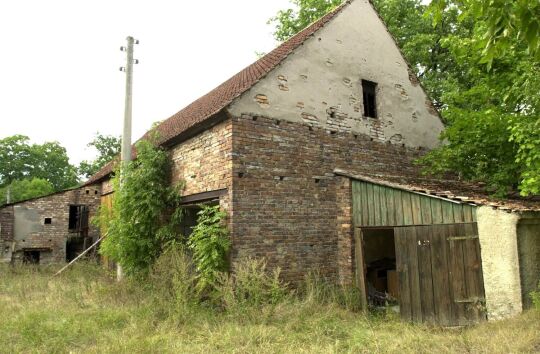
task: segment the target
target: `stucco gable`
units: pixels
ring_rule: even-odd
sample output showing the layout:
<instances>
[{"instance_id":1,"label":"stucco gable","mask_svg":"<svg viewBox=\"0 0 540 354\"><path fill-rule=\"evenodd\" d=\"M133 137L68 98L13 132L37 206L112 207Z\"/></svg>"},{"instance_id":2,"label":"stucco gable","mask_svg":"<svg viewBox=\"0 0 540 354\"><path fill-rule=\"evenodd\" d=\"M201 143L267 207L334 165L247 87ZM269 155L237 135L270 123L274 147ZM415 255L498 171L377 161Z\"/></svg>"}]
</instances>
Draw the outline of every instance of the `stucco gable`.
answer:
<instances>
[{"instance_id":1,"label":"stucco gable","mask_svg":"<svg viewBox=\"0 0 540 354\"><path fill-rule=\"evenodd\" d=\"M315 32L262 79L232 102L228 109L231 115L254 114L321 127L336 131L348 131L361 134L368 134L376 140L415 147L433 148L439 144L438 136L444 127L430 100L416 78L410 71L407 63L382 21L368 0L353 0L327 24ZM377 119L364 117L362 80L368 80L376 83Z\"/></svg>"}]
</instances>

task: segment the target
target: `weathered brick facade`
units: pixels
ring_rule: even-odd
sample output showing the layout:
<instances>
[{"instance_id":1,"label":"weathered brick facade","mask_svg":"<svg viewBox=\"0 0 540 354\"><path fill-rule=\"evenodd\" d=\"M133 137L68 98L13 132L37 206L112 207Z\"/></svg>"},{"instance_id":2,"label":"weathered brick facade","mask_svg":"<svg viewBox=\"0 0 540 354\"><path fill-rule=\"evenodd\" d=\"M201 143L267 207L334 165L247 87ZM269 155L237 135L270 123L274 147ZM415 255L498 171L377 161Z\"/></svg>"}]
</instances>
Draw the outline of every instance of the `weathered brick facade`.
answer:
<instances>
[{"instance_id":1,"label":"weathered brick facade","mask_svg":"<svg viewBox=\"0 0 540 354\"><path fill-rule=\"evenodd\" d=\"M173 147L170 151L171 158L173 163L172 172L172 183L185 182L185 187L183 191L183 195L190 195L224 189L230 190L232 178L232 120L226 120L195 136ZM221 204L224 208L229 209L228 198L222 198Z\"/></svg>"},{"instance_id":2,"label":"weathered brick facade","mask_svg":"<svg viewBox=\"0 0 540 354\"><path fill-rule=\"evenodd\" d=\"M13 204L0 209L0 222L2 229L2 239L4 243L2 260L17 262L22 260L25 251L36 251L40 252L39 264L44 264L56 262L66 262L66 244L68 239L77 235L69 231L69 215L70 205L87 205L89 212L89 220L95 215L100 199L100 186L88 186L86 187L57 193L47 196ZM90 222L87 236L95 239L99 233L98 229ZM7 256L6 247L9 243L13 245L11 257Z\"/></svg>"},{"instance_id":3,"label":"weathered brick facade","mask_svg":"<svg viewBox=\"0 0 540 354\"><path fill-rule=\"evenodd\" d=\"M13 206L8 206L0 209L0 262L9 262L11 259L13 248L13 241L12 243L13 233L14 220L13 213Z\"/></svg>"},{"instance_id":4,"label":"weathered brick facade","mask_svg":"<svg viewBox=\"0 0 540 354\"><path fill-rule=\"evenodd\" d=\"M334 176L333 169L340 168L359 173L393 175L417 175L418 171L411 162L420 156L420 151L402 146L376 142L370 136L343 132L335 132L306 125L263 117L244 116L233 119L233 201L232 205L233 263L240 258L250 256L267 258L270 267L280 267L284 278L291 282L301 281L308 272L317 272L323 276L336 281L350 282L352 277L352 239L350 182L345 178Z\"/></svg>"}]
</instances>

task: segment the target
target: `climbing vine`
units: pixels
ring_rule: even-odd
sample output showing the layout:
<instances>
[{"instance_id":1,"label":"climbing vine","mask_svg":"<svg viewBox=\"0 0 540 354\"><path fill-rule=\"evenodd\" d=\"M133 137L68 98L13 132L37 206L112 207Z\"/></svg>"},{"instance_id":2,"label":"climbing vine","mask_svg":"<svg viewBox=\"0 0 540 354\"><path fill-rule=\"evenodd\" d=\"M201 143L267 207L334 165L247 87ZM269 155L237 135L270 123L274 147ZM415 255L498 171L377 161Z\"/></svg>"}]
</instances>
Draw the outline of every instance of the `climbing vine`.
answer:
<instances>
[{"instance_id":1,"label":"climbing vine","mask_svg":"<svg viewBox=\"0 0 540 354\"><path fill-rule=\"evenodd\" d=\"M188 247L193 253L192 257L198 273L198 285L200 289L205 289L208 285L213 284L218 274L226 270L227 266L226 256L230 246L230 242L227 229L224 224L225 213L217 206L203 206L202 210L198 212L198 220L188 241Z\"/></svg>"},{"instance_id":2,"label":"climbing vine","mask_svg":"<svg viewBox=\"0 0 540 354\"><path fill-rule=\"evenodd\" d=\"M166 152L149 141L143 140L136 144L137 154L137 159L131 162L124 167L121 174L117 171L112 181L115 192L111 208L102 207L98 215L98 223L106 235L100 247L100 253L120 263L128 275L144 274L154 262L161 253L165 244L172 240L181 238L179 225L182 219L182 210L179 206L181 184L171 186L170 175L170 160Z\"/></svg>"}]
</instances>

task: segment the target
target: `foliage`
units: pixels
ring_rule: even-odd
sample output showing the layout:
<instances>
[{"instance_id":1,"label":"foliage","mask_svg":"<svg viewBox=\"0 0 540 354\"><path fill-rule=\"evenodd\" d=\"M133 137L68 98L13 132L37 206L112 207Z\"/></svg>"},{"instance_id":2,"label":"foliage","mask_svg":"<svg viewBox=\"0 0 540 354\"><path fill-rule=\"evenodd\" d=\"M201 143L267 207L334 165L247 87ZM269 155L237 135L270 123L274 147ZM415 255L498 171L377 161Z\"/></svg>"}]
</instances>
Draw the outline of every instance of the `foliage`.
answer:
<instances>
[{"instance_id":1,"label":"foliage","mask_svg":"<svg viewBox=\"0 0 540 354\"><path fill-rule=\"evenodd\" d=\"M120 263L128 275L139 275L146 274L167 243L178 238L177 230L182 216L182 210L179 206L181 185L170 187L170 164L167 152L146 140L136 143L137 159L126 164L121 173L117 173L112 182L115 190L113 201L112 210L101 209L99 213L98 222L106 231L107 236L102 242L100 251L105 255Z\"/></svg>"},{"instance_id":2,"label":"foliage","mask_svg":"<svg viewBox=\"0 0 540 354\"><path fill-rule=\"evenodd\" d=\"M294 5L295 9L291 8L279 11L276 16L269 19L268 24L275 24L275 29L274 36L277 41L285 41L310 24L341 3L343 0L291 0L291 3Z\"/></svg>"},{"instance_id":3,"label":"foliage","mask_svg":"<svg viewBox=\"0 0 540 354\"><path fill-rule=\"evenodd\" d=\"M448 12L459 12L458 21L451 26L458 28L474 22L473 31L468 35L451 35L446 38L444 44L462 71L466 73L465 80L454 87L448 88L444 94L446 106L442 113L449 118L450 125L443 136L449 144L432 154L426 161L435 171L444 164L447 170L458 170L465 178L485 181L503 197L509 189L519 188L522 195L538 194L540 190L540 144L538 128L540 123L540 80L538 76L540 65L538 43L540 3L525 1L467 1L457 2L434 0L430 6L436 25L443 25L440 19ZM470 127L465 139L462 135L464 127ZM462 163L451 161L457 156ZM477 171L471 174L471 166Z\"/></svg>"},{"instance_id":4,"label":"foliage","mask_svg":"<svg viewBox=\"0 0 540 354\"><path fill-rule=\"evenodd\" d=\"M98 151L98 156L95 160L91 161L84 160L80 162L78 169L79 174L85 177L90 177L100 170L105 165L120 153L121 145L121 137L118 137L110 135L103 135L98 132L95 135L94 139L86 146L94 148Z\"/></svg>"},{"instance_id":5,"label":"foliage","mask_svg":"<svg viewBox=\"0 0 540 354\"><path fill-rule=\"evenodd\" d=\"M227 263L226 256L230 246L230 242L226 226L224 225L225 213L219 209L219 205L213 206L203 205L202 210L198 212L198 216L197 225L194 227L187 244L189 248L193 253L193 261L196 267L199 278L198 286L201 290L214 283L217 275L227 269Z\"/></svg>"},{"instance_id":6,"label":"foliage","mask_svg":"<svg viewBox=\"0 0 540 354\"><path fill-rule=\"evenodd\" d=\"M539 281L537 288L537 290L532 292L531 293L530 295L533 302L534 308L539 311L540 311L540 283Z\"/></svg>"},{"instance_id":7,"label":"foliage","mask_svg":"<svg viewBox=\"0 0 540 354\"><path fill-rule=\"evenodd\" d=\"M197 290L197 275L191 259L188 255L183 244L175 241L172 241L166 245L164 250L152 266L150 272L149 281L153 289L157 295L155 301L160 303L162 309L168 316L181 315L200 303Z\"/></svg>"},{"instance_id":8,"label":"foliage","mask_svg":"<svg viewBox=\"0 0 540 354\"><path fill-rule=\"evenodd\" d=\"M234 274L221 274L216 281L217 285L215 290L214 297L222 304L224 308L230 311L240 311L245 309L250 306L275 305L282 302L288 297L289 293L285 285L280 279L280 268L275 268L272 273L267 270L266 262L262 259L254 259L250 258L237 262Z\"/></svg>"},{"instance_id":9,"label":"foliage","mask_svg":"<svg viewBox=\"0 0 540 354\"><path fill-rule=\"evenodd\" d=\"M526 43L528 54L535 60L540 60L540 2L527 0L462 0L458 1L446 0L432 0L430 9L434 16L434 23L440 22L443 16L444 11L451 7L456 8L466 17L470 16L476 21L482 23L482 32L479 38L483 48L482 61L491 67L494 59L503 57L508 53L516 50L516 42Z\"/></svg>"},{"instance_id":10,"label":"foliage","mask_svg":"<svg viewBox=\"0 0 540 354\"><path fill-rule=\"evenodd\" d=\"M357 287L333 284L325 280L316 273L309 273L306 277L300 289L300 294L307 302L321 306L332 304L339 306L349 311L357 312L362 310L360 292Z\"/></svg>"},{"instance_id":11,"label":"foliage","mask_svg":"<svg viewBox=\"0 0 540 354\"><path fill-rule=\"evenodd\" d=\"M44 179L34 178L31 179L15 180L8 185L0 189L0 205L2 205L7 199L8 188L10 190L11 198L11 202L14 203L19 201L31 199L50 194L54 192L54 188L52 184L48 181Z\"/></svg>"},{"instance_id":12,"label":"foliage","mask_svg":"<svg viewBox=\"0 0 540 354\"><path fill-rule=\"evenodd\" d=\"M29 179L35 178L44 179L51 183L55 191L57 191L75 186L78 182L75 169L70 163L65 149L57 142L47 142L43 144L30 144L27 136L19 135L15 135L0 140L0 187L5 186L16 180Z\"/></svg>"}]
</instances>

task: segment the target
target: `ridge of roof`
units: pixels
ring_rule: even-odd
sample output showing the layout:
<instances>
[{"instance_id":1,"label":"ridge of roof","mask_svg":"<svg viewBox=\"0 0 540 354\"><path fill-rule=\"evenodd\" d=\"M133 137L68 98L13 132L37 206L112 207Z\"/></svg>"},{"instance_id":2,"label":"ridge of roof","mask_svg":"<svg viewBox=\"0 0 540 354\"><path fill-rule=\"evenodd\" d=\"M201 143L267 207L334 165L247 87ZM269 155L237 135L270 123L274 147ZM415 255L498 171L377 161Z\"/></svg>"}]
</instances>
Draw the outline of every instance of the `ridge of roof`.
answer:
<instances>
[{"instance_id":1,"label":"ridge of roof","mask_svg":"<svg viewBox=\"0 0 540 354\"><path fill-rule=\"evenodd\" d=\"M231 77L206 94L191 103L164 121L155 128L159 133L158 145L164 145L182 133L216 114L228 106L235 99L252 87L291 54L297 48L305 42L309 37L322 28L348 5L353 0L346 0L340 5L290 38L268 53ZM107 164L83 184L83 186L96 183L111 173L114 165L114 160ZM142 137L147 137L149 132Z\"/></svg>"}]
</instances>

